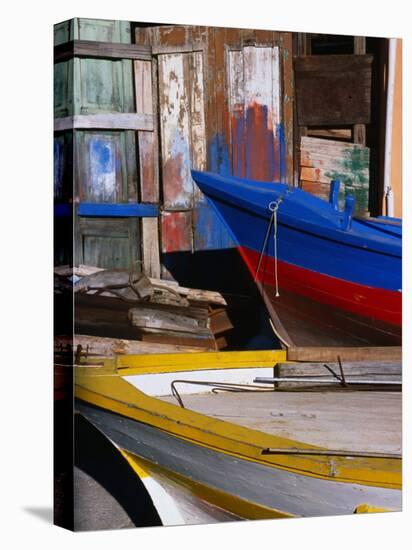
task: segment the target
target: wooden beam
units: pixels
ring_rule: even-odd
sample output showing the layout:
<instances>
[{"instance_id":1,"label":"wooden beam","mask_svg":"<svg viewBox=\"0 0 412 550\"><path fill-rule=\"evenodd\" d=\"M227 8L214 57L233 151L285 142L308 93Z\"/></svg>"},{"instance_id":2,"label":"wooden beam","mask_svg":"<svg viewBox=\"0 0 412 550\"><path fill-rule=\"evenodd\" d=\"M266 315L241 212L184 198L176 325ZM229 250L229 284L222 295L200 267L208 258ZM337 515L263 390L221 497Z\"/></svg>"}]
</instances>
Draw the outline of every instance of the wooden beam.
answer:
<instances>
[{"instance_id":1,"label":"wooden beam","mask_svg":"<svg viewBox=\"0 0 412 550\"><path fill-rule=\"evenodd\" d=\"M142 218L142 257L145 274L150 277L159 278L160 276L160 263L159 240L159 229L158 220L154 218Z\"/></svg>"},{"instance_id":2,"label":"wooden beam","mask_svg":"<svg viewBox=\"0 0 412 550\"><path fill-rule=\"evenodd\" d=\"M204 347L188 346L182 346L170 344L163 344L116 338L103 337L83 335L75 335L74 337L64 336L57 336L54 341L54 347L55 353L64 352L72 348L76 349L78 345L82 345L82 357L84 353L88 358L97 357L110 357L115 355L136 354L164 354L184 352L188 353L204 351Z\"/></svg>"},{"instance_id":3,"label":"wooden beam","mask_svg":"<svg viewBox=\"0 0 412 550\"><path fill-rule=\"evenodd\" d=\"M353 138L354 142L358 144L365 145L366 143L366 128L364 124L355 124L353 127ZM366 37L362 36L354 36L354 54L361 55L366 54Z\"/></svg>"},{"instance_id":4,"label":"wooden beam","mask_svg":"<svg viewBox=\"0 0 412 550\"><path fill-rule=\"evenodd\" d=\"M382 360L389 361L402 359L402 348L397 346L386 346L384 347L292 347L287 350L287 357L288 361L309 361L313 362L318 361L336 361L338 354L342 361L353 361Z\"/></svg>"},{"instance_id":5,"label":"wooden beam","mask_svg":"<svg viewBox=\"0 0 412 550\"><path fill-rule=\"evenodd\" d=\"M82 115L76 115L54 119L54 131L60 131L82 129L97 129L120 130L135 130L154 131L154 115L135 113L104 113L106 114Z\"/></svg>"},{"instance_id":6,"label":"wooden beam","mask_svg":"<svg viewBox=\"0 0 412 550\"><path fill-rule=\"evenodd\" d=\"M144 204L138 203L131 204L131 203L120 204L120 203L115 204L99 203L80 203L78 209L78 216L99 217L123 217L156 218L159 214L159 209L157 205Z\"/></svg>"},{"instance_id":7,"label":"wooden beam","mask_svg":"<svg viewBox=\"0 0 412 550\"><path fill-rule=\"evenodd\" d=\"M152 51L150 46L145 46L133 44L115 43L86 40L72 40L54 47L54 63L64 61L76 57L119 59L150 60L152 55Z\"/></svg>"}]
</instances>

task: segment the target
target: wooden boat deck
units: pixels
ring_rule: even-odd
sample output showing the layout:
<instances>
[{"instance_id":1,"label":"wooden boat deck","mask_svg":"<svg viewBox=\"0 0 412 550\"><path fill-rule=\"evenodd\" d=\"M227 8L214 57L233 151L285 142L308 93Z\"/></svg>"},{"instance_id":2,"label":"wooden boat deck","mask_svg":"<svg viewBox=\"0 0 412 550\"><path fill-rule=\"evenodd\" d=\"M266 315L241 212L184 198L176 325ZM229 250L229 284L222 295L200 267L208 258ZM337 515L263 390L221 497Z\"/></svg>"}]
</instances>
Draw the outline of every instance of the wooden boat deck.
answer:
<instances>
[{"instance_id":1,"label":"wooden boat deck","mask_svg":"<svg viewBox=\"0 0 412 550\"><path fill-rule=\"evenodd\" d=\"M182 398L185 408L216 418L275 435L335 450L348 450L360 452L378 452L401 453L401 392L339 390L335 391L298 392L294 391L255 392L235 393L230 392L183 395ZM171 395L160 399L177 404Z\"/></svg>"}]
</instances>

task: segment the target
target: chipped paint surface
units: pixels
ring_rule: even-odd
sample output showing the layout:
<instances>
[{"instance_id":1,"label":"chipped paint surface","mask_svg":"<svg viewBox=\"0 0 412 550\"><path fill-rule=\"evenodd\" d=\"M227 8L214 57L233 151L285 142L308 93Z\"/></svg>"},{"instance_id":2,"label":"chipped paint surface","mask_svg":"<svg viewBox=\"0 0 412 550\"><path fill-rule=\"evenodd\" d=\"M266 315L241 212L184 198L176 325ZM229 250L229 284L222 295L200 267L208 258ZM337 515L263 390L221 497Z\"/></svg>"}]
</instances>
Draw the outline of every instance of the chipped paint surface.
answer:
<instances>
[{"instance_id":1,"label":"chipped paint surface","mask_svg":"<svg viewBox=\"0 0 412 550\"><path fill-rule=\"evenodd\" d=\"M358 215L364 213L368 210L369 194L369 149L361 145L321 139L304 136L301 141L301 167L300 176L303 189L328 201L331 180L339 180L341 184L339 196L339 207L343 209L346 195L352 195L356 198L355 211Z\"/></svg>"},{"instance_id":2,"label":"chipped paint surface","mask_svg":"<svg viewBox=\"0 0 412 550\"><path fill-rule=\"evenodd\" d=\"M185 79L184 68L184 54L164 54L159 56L159 91L161 132L162 144L162 164L164 204L165 208L179 209L191 207L193 202L193 184L190 173L191 164L189 120L188 78Z\"/></svg>"},{"instance_id":3,"label":"chipped paint surface","mask_svg":"<svg viewBox=\"0 0 412 550\"><path fill-rule=\"evenodd\" d=\"M162 188L165 212L192 211L191 236L194 250L226 248L234 245L227 230L191 179L190 169L208 170L225 175L235 175L269 181L286 181L288 170L294 170L290 159L291 121L286 134L281 105L288 101L281 94L280 55L290 64L290 51L281 48L279 34L271 31L253 31L253 41L247 41L246 30L171 26L147 30L148 42L159 49L158 61ZM176 224L171 230L184 233L173 237L188 249L187 225L176 217ZM164 249L179 250L168 237ZM162 225L167 230L169 222L166 216ZM189 52L190 46L197 50Z\"/></svg>"},{"instance_id":4,"label":"chipped paint surface","mask_svg":"<svg viewBox=\"0 0 412 550\"><path fill-rule=\"evenodd\" d=\"M161 219L162 251L163 253L187 251L192 251L192 211L186 211L184 212L163 212Z\"/></svg>"},{"instance_id":5,"label":"chipped paint surface","mask_svg":"<svg viewBox=\"0 0 412 550\"><path fill-rule=\"evenodd\" d=\"M231 166L232 174L258 180L273 181L284 181L286 176L285 140L283 124L281 124L279 51L279 47L246 47L238 51L230 51L228 57L228 64L230 128L232 161Z\"/></svg>"},{"instance_id":6,"label":"chipped paint surface","mask_svg":"<svg viewBox=\"0 0 412 550\"><path fill-rule=\"evenodd\" d=\"M116 155L113 146L111 142L100 137L92 137L89 141L89 149L90 177L87 186L88 201L115 203L118 201L118 194L116 182L116 173L119 168L119 163L116 159Z\"/></svg>"}]
</instances>

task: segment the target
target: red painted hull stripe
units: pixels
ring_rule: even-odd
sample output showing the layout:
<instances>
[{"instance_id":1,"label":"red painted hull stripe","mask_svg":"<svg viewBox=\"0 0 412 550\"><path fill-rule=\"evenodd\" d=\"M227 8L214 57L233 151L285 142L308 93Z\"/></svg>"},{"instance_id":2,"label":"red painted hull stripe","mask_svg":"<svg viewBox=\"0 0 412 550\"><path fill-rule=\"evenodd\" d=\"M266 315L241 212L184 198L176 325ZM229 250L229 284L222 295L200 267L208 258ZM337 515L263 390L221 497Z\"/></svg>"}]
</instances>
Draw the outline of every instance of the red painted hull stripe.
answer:
<instances>
[{"instance_id":1,"label":"red painted hull stripe","mask_svg":"<svg viewBox=\"0 0 412 550\"><path fill-rule=\"evenodd\" d=\"M312 299L364 317L379 320L394 325L400 326L402 322L402 293L389 290L370 287L329 276L278 260L278 280L280 289L298 294ZM275 263L272 257L264 255L259 269L258 280L270 286L275 286ZM260 254L250 249L243 247L238 247L240 253L253 277L255 276Z\"/></svg>"}]
</instances>

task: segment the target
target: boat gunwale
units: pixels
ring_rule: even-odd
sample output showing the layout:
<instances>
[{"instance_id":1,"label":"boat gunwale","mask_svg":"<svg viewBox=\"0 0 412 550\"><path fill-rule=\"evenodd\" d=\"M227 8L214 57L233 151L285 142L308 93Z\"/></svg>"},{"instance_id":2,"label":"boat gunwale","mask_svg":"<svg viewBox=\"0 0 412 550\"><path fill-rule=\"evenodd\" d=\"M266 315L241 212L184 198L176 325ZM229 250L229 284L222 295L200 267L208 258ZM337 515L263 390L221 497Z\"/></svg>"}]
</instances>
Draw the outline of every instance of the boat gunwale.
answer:
<instances>
[{"instance_id":1,"label":"boat gunwale","mask_svg":"<svg viewBox=\"0 0 412 550\"><path fill-rule=\"evenodd\" d=\"M320 222L328 221L330 225L315 223L305 219L297 218L283 212L280 206L278 212L278 224L283 225L293 230L298 230L314 236L323 239L342 245L369 251L384 255L402 258L402 236L393 235L389 236L379 235L367 235L356 231L356 224L364 226L363 222L353 219L351 230L345 230L338 226L344 213L331 211L328 217L326 212L318 212L314 206L298 204L319 217ZM271 213L268 207L266 212L263 205L257 203L252 199L244 199L230 193L226 189L217 188L206 183L210 187L209 192L210 196L205 193L206 197L217 211L212 199L217 200L233 208L234 207L247 213L251 213L269 222ZM279 198L283 199L288 196L286 191L282 194L278 190ZM209 177L214 177L212 173L198 172ZM221 179L237 179L228 176ZM238 239L234 238L235 242L239 244ZM332 219L333 214L338 218ZM327 205L326 201L319 200ZM265 182L269 184L274 182Z\"/></svg>"}]
</instances>

